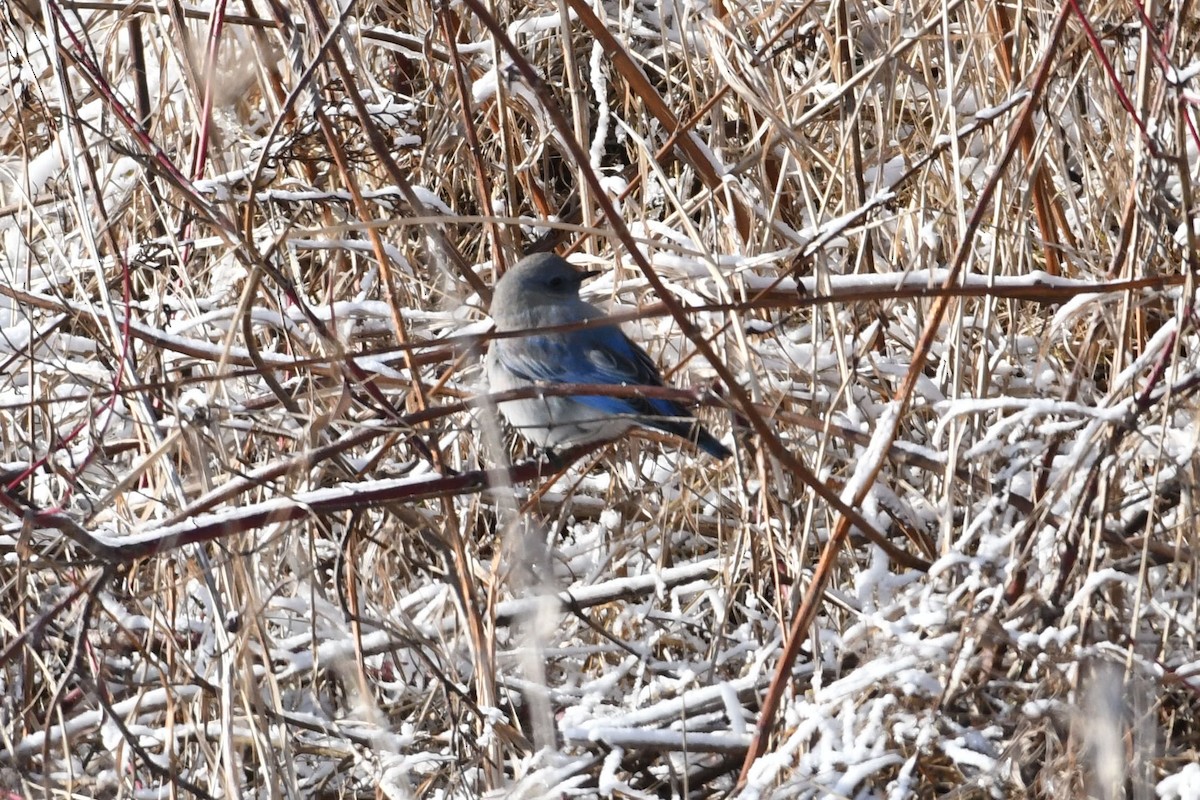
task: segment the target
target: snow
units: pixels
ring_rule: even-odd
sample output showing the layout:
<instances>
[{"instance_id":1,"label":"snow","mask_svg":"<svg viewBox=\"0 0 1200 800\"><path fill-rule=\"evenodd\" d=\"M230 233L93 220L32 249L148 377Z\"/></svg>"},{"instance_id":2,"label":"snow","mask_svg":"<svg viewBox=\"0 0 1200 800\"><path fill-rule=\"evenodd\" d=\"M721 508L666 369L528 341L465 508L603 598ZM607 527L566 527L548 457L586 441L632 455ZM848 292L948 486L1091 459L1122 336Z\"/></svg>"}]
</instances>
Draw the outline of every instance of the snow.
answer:
<instances>
[{"instance_id":1,"label":"snow","mask_svg":"<svg viewBox=\"0 0 1200 800\"><path fill-rule=\"evenodd\" d=\"M474 0L390 17L348 2L327 37L299 4L284 0L269 23L208 2L165 16L148 7L81 9L34 23L17 10L7 24L0 106L0 437L4 483L0 682L0 783L9 794L279 797L378 793L389 798L755 796L765 798L1083 795L1097 782L1163 798L1197 800L1195 529L1196 391L1200 374L1185 188L1200 181L1200 136L1177 106L1198 96L1184 37L1144 70L1140 38L1173 42L1140 18L1125 22L1121 44L1069 65L1050 29L1059 8L1036 1L1020 21L1039 47L1002 52L951 3L845 6L846 21L805 4L512 5L489 31ZM566 463L551 463L495 422L478 361L493 330L486 313L495 270L536 245L603 272L583 296L612 310L736 457L718 463L673 437L637 434ZM813 625L794 634L794 616L839 521L832 491L918 564L908 568L857 534L832 553ZM1169 102L1121 111L1111 75L1137 75ZM221 33L211 74L185 48ZM655 275L696 330L657 306ZM143 125L135 51L145 57L150 119ZM816 493L779 449L808 466L829 492ZM761 721L765 751L738 778ZM545 81L544 94L521 78L524 61ZM774 684L780 710L761 717Z\"/></svg>"}]
</instances>

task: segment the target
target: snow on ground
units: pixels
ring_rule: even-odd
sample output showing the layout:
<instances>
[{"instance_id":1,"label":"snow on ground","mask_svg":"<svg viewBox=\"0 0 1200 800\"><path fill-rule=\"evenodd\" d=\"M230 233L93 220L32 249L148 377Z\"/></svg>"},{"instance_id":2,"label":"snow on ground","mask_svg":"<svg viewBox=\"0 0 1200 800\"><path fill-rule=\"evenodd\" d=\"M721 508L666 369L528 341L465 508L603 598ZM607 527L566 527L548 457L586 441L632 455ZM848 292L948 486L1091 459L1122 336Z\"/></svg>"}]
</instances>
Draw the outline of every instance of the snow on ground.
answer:
<instances>
[{"instance_id":1,"label":"snow on ground","mask_svg":"<svg viewBox=\"0 0 1200 800\"><path fill-rule=\"evenodd\" d=\"M1200 797L1196 471L1200 338L1194 297L1200 24L1165 7L946 4L478 3L89 4L16 0L1 13L6 81L0 82L0 560L0 786L9 796L178 797L740 797L749 798ZM502 427L481 372L491 282L525 251L570 248L577 264L603 273L584 292L614 311L737 456L721 463L677 441L641 434L553 464Z\"/></svg>"}]
</instances>

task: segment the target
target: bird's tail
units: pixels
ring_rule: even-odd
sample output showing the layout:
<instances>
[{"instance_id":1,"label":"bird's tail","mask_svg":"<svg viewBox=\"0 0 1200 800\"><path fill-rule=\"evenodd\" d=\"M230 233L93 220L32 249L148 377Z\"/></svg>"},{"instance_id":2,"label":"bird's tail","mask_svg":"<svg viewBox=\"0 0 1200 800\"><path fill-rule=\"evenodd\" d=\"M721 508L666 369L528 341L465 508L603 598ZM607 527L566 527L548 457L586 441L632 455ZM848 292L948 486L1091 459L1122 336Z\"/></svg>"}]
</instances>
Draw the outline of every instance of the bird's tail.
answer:
<instances>
[{"instance_id":1,"label":"bird's tail","mask_svg":"<svg viewBox=\"0 0 1200 800\"><path fill-rule=\"evenodd\" d=\"M698 423L693 424L693 437L691 437L698 447L707 453L719 459L728 459L733 453L713 436L708 430Z\"/></svg>"},{"instance_id":2,"label":"bird's tail","mask_svg":"<svg viewBox=\"0 0 1200 800\"><path fill-rule=\"evenodd\" d=\"M658 417L650 419L642 418L638 421L647 426L655 428L690 441L706 453L719 459L728 459L733 453L719 441L699 422L691 418L684 411L681 418Z\"/></svg>"}]
</instances>

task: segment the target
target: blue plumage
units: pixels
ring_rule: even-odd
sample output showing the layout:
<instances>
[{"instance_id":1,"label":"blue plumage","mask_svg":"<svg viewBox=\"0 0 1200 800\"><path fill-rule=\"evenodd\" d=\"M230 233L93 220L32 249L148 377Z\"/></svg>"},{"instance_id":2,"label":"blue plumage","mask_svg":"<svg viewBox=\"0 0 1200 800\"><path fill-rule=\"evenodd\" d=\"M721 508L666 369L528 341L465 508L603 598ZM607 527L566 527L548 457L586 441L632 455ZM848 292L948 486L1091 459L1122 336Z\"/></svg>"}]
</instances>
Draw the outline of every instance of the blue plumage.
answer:
<instances>
[{"instance_id":1,"label":"blue plumage","mask_svg":"<svg viewBox=\"0 0 1200 800\"><path fill-rule=\"evenodd\" d=\"M493 390L500 391L541 384L603 384L658 387L665 385L652 359L614 324L536 334L493 340L487 359L487 374ZM692 441L714 457L725 458L732 454L691 416L689 411L671 400L597 395L534 397L502 403L499 410L524 436L542 447L553 448L618 437L635 425L658 429ZM520 261L497 284L491 311L499 331L531 331L595 319L604 313L579 298L579 285L588 276L554 254L536 254Z\"/></svg>"}]
</instances>

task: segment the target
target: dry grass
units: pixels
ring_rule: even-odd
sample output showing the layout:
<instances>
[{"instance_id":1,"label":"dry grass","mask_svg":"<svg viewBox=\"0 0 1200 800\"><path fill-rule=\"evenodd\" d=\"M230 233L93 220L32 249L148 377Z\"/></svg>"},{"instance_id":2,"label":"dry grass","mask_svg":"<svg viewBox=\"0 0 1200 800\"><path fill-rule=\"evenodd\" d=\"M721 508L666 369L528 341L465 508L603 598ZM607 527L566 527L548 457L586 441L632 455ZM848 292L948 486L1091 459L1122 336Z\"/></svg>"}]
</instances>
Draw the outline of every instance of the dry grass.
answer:
<instances>
[{"instance_id":1,"label":"dry grass","mask_svg":"<svg viewBox=\"0 0 1200 800\"><path fill-rule=\"evenodd\" d=\"M0 614L0 788L10 796L201 797L645 796L1195 798L1198 784L1197 420L1200 356L1193 278L1200 263L1193 184L1200 178L1200 27L1193 4L1088 4L1085 13L1047 3L620 3L598 7L575 0L450 5L361 0L345 15L315 0L218 4L219 14L178 3L18 1L0 9L7 50L0 90L0 446L4 480ZM677 386L702 389L706 420L739 454L722 464L669 441L636 437L549 468L496 424L478 368L493 276L525 252L553 247L603 271L591 298L618 305Z\"/></svg>"}]
</instances>

